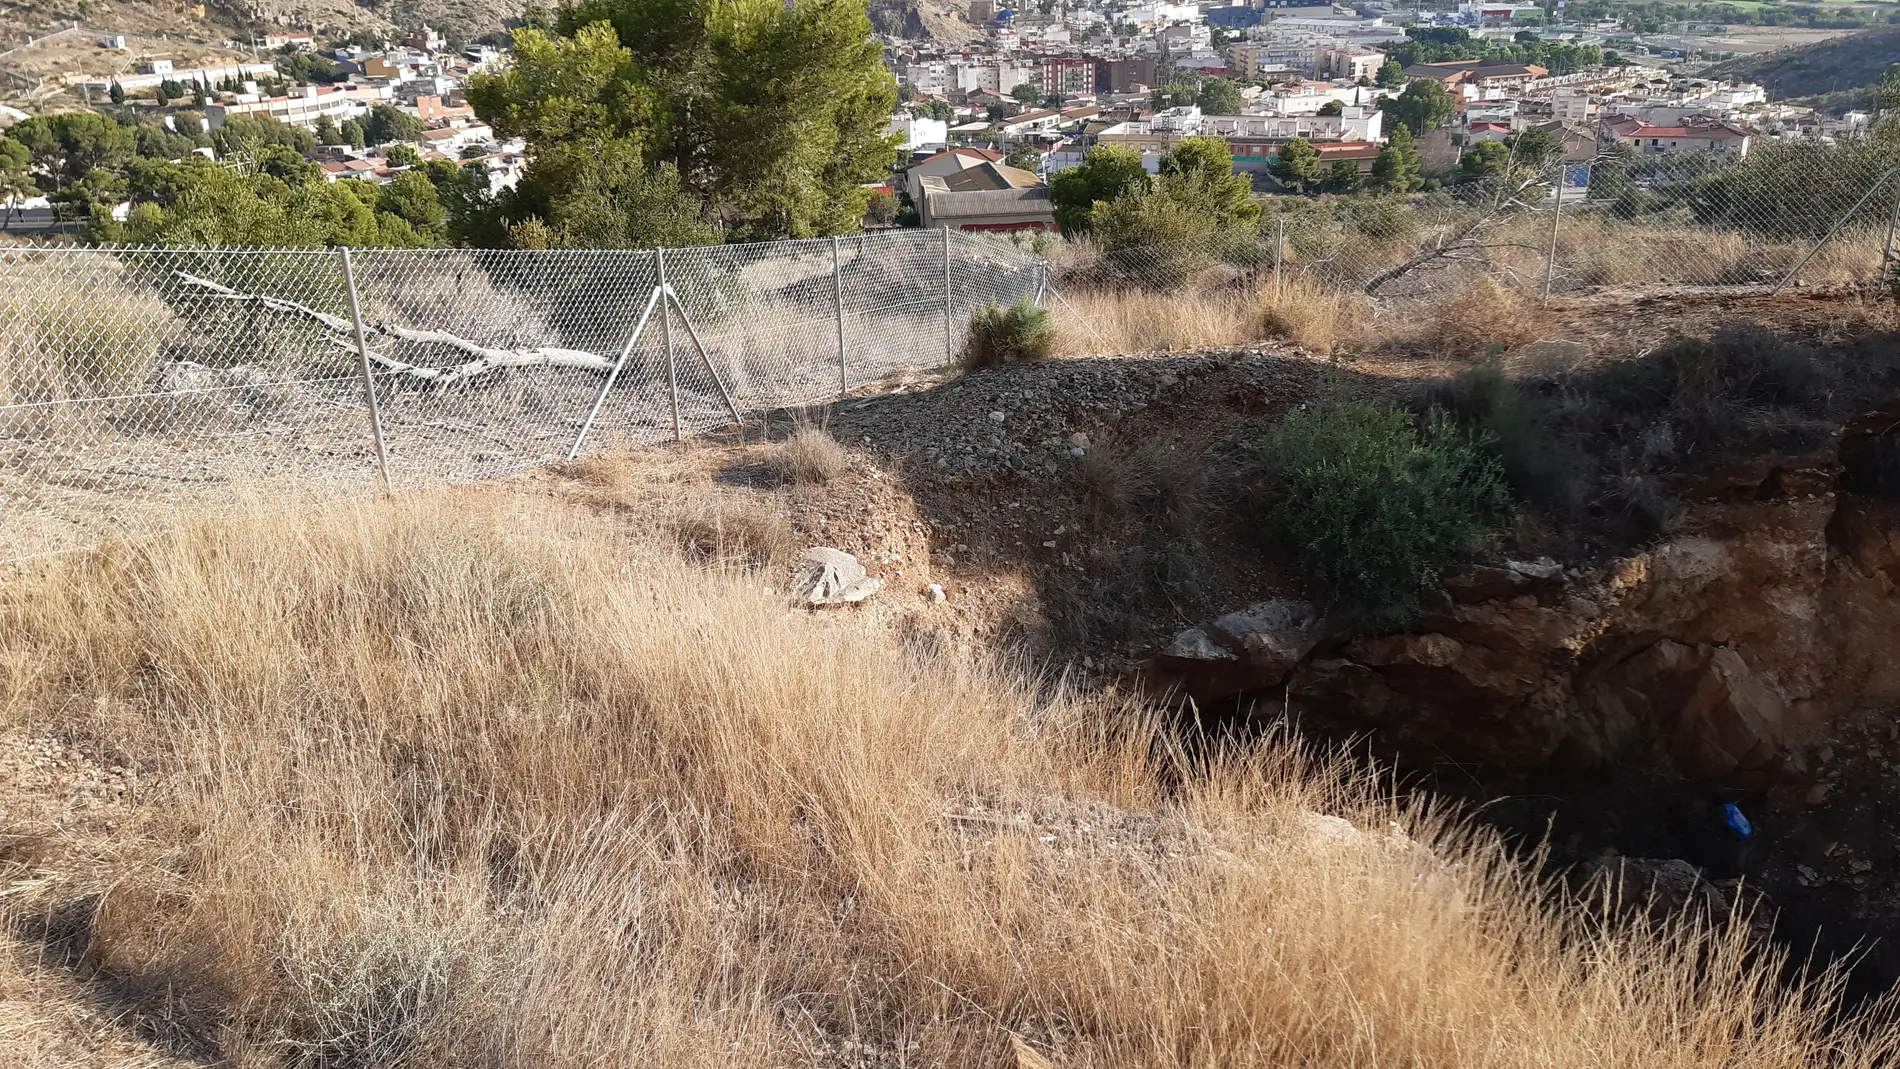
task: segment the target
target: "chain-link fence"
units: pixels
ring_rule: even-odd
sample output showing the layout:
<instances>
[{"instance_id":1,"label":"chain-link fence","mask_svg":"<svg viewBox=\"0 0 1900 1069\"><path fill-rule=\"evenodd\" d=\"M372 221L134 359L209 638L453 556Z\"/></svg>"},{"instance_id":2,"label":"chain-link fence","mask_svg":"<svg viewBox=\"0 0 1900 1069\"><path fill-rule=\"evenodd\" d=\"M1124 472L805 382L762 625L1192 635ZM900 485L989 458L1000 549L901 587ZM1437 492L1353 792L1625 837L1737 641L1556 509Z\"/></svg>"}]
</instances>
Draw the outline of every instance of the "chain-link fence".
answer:
<instances>
[{"instance_id":1,"label":"chain-link fence","mask_svg":"<svg viewBox=\"0 0 1900 1069\"><path fill-rule=\"evenodd\" d=\"M215 505L247 497L359 495L497 475L581 453L692 435L760 410L824 401L902 372L940 367L956 354L973 308L1035 294L1042 260L1004 245L951 231L905 231L822 240L670 250L243 250L49 247L0 249L0 560L57 551L163 527L179 507Z\"/></svg>"},{"instance_id":2,"label":"chain-link fence","mask_svg":"<svg viewBox=\"0 0 1900 1069\"><path fill-rule=\"evenodd\" d=\"M1269 281L1400 302L1441 300L1487 278L1536 296L1577 294L1633 285L1734 286L1866 283L1883 279L1894 256L1895 222L1900 219L1900 130L1876 136L1828 142L1769 142L1744 152L1733 137L1722 150L1676 151L1665 145L1612 145L1592 160L1553 161L1534 167L1505 157L1489 174L1455 177L1447 187L1425 195L1270 197L1258 228L1244 233L1215 232L1123 247L1100 248L1083 241L1050 243L1054 284L1065 294L1132 290L1248 299Z\"/></svg>"},{"instance_id":3,"label":"chain-link fence","mask_svg":"<svg viewBox=\"0 0 1900 1069\"><path fill-rule=\"evenodd\" d=\"M497 475L581 453L696 434L757 411L826 400L901 372L939 367L954 357L974 308L1055 293L1100 351L1132 351L1186 306L1210 345L1254 335L1261 291L1351 295L1378 316L1497 282L1534 297L1637 284L1736 286L1887 281L1900 207L1900 139L1890 135L1831 143L1766 144L1751 151L1672 153L1659 146L1615 146L1592 160L1527 168L1507 159L1500 172L1421 196L1270 197L1260 226L1112 249L1045 236L1025 245L949 231L900 231L835 239L673 250L237 250L61 247L0 249L0 560L55 551L163 525L173 509L255 496L363 494Z\"/></svg>"}]
</instances>

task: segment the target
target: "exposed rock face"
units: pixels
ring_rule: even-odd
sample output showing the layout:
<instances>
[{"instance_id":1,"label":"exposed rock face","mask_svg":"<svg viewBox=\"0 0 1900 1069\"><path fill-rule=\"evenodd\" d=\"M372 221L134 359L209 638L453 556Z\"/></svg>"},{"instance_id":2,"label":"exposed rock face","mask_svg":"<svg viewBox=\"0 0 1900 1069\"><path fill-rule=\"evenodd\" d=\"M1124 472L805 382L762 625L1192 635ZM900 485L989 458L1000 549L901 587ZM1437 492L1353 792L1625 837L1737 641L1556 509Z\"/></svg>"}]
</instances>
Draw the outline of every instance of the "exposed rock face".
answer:
<instances>
[{"instance_id":1,"label":"exposed rock face","mask_svg":"<svg viewBox=\"0 0 1900 1069\"><path fill-rule=\"evenodd\" d=\"M1198 701L1210 701L1254 689L1279 686L1324 637L1325 631L1313 605L1292 599L1272 599L1219 617L1206 629L1191 629L1179 633L1157 658L1158 677L1180 684L1185 693Z\"/></svg>"},{"instance_id":2,"label":"exposed rock face","mask_svg":"<svg viewBox=\"0 0 1900 1069\"><path fill-rule=\"evenodd\" d=\"M1552 761L1666 760L1691 779L1742 787L1764 786L1793 771L1794 752L1846 712L1900 702L1900 503L1833 491L1836 466L1767 458L1678 490L1693 503L1688 521L1673 539L1645 553L1587 571L1568 572L1548 560L1470 567L1451 574L1408 633L1354 638L1327 630L1303 603L1267 602L1186 633L1144 668L1150 684L1209 700L1262 688L1296 712L1344 722L1397 752L1533 769Z\"/></svg>"}]
</instances>

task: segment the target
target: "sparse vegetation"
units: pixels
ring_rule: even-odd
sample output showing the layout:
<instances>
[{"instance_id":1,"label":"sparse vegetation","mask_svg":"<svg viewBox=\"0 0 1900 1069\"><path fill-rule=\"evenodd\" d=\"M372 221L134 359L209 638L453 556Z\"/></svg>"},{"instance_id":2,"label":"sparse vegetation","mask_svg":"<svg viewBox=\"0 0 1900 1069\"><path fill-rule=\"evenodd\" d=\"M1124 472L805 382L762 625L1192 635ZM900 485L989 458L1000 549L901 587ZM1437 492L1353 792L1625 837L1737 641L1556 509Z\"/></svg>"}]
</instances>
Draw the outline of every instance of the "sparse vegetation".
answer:
<instances>
[{"instance_id":1,"label":"sparse vegetation","mask_svg":"<svg viewBox=\"0 0 1900 1069\"><path fill-rule=\"evenodd\" d=\"M1004 306L992 302L972 315L961 362L967 370L1046 358L1052 354L1056 336L1055 328L1048 310L1026 298L1016 304Z\"/></svg>"},{"instance_id":2,"label":"sparse vegetation","mask_svg":"<svg viewBox=\"0 0 1900 1069\"><path fill-rule=\"evenodd\" d=\"M1359 294L1327 289L1309 282L1269 283L1261 289L1255 330L1258 337L1284 340L1319 353L1330 353L1361 348L1371 340L1371 302Z\"/></svg>"},{"instance_id":3,"label":"sparse vegetation","mask_svg":"<svg viewBox=\"0 0 1900 1069\"><path fill-rule=\"evenodd\" d=\"M1448 417L1434 410L1420 424L1410 413L1374 404L1320 404L1290 413L1263 444L1262 455L1278 491L1269 522L1290 547L1332 609L1375 624L1402 625L1416 612L1422 592L1437 582L1446 565L1480 546L1489 528L1509 511L1509 495L1502 467Z\"/></svg>"},{"instance_id":4,"label":"sparse vegetation","mask_svg":"<svg viewBox=\"0 0 1900 1069\"><path fill-rule=\"evenodd\" d=\"M849 453L821 426L801 421L780 446L779 464L784 477L799 485L821 485L832 481L844 473L849 465Z\"/></svg>"},{"instance_id":5,"label":"sparse vegetation","mask_svg":"<svg viewBox=\"0 0 1900 1069\"><path fill-rule=\"evenodd\" d=\"M1552 548L1568 553L1626 546L1670 529L1683 508L1663 487L1666 480L1724 458L1729 460L1769 451L1799 454L1822 443L1841 417L1878 402L1899 361L1882 347L1826 354L1758 326L1721 331L1709 338L1676 338L1646 354L1602 363L1549 369L1523 368L1512 374L1496 361L1485 362L1425 392L1420 406L1440 408L1485 439L1518 497L1540 513L1564 542Z\"/></svg>"},{"instance_id":6,"label":"sparse vegetation","mask_svg":"<svg viewBox=\"0 0 1900 1069\"><path fill-rule=\"evenodd\" d=\"M163 1037L246 1065L811 1065L865 1048L895 1064L1004 1065L1017 1043L1059 1065L1405 1065L1467 1069L1600 1066L1873 1069L1892 1049L1887 1003L1843 1011L1834 974L1784 986L1779 955L1718 918L1604 921L1516 865L1496 839L1389 799L1371 780L1267 738L1180 763L1139 710L1093 707L956 656L907 654L880 632L791 616L753 575L699 566L547 497L462 490L325 512L258 514L59 562L0 589L0 728L106 745L140 771L131 824L98 841L75 829L12 828L0 872L7 932L69 962ZM1442 469L1406 415L1318 412L1284 436L1318 442L1326 425L1377 428L1375 453Z\"/></svg>"},{"instance_id":7,"label":"sparse vegetation","mask_svg":"<svg viewBox=\"0 0 1900 1069\"><path fill-rule=\"evenodd\" d=\"M28 403L79 396L101 397L133 392L145 386L152 376L162 346L180 334L182 325L157 297L134 290L114 262L91 266L71 281L85 288L86 301L54 303L37 294L0 294L0 403Z\"/></svg>"},{"instance_id":8,"label":"sparse vegetation","mask_svg":"<svg viewBox=\"0 0 1900 1069\"><path fill-rule=\"evenodd\" d=\"M1515 289L1488 277L1481 277L1466 285L1461 285L1434 301L1419 319L1401 328L1402 346L1434 356L1451 359L1475 359L1505 351L1546 336L1551 321L1538 304Z\"/></svg>"}]
</instances>

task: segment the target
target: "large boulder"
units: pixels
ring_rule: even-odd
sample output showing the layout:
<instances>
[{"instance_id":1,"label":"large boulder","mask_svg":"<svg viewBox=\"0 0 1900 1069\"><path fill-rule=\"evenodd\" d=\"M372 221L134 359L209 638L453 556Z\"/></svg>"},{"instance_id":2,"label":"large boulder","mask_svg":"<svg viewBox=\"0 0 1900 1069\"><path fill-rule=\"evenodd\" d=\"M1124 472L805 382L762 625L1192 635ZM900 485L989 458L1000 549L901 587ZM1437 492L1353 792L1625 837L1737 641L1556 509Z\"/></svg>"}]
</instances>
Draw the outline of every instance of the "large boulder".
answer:
<instances>
[{"instance_id":1,"label":"large boulder","mask_svg":"<svg viewBox=\"0 0 1900 1069\"><path fill-rule=\"evenodd\" d=\"M1780 694L1755 674L1734 649L1721 646L1713 650L1679 716L1672 755L1684 773L1695 779L1733 779L1737 773L1766 771L1782 756L1788 706Z\"/></svg>"},{"instance_id":2,"label":"large boulder","mask_svg":"<svg viewBox=\"0 0 1900 1069\"><path fill-rule=\"evenodd\" d=\"M883 580L868 576L862 564L851 554L830 547L815 547L802 554L802 568L793 585L793 596L812 607L860 602L881 589Z\"/></svg>"},{"instance_id":3,"label":"large boulder","mask_svg":"<svg viewBox=\"0 0 1900 1069\"><path fill-rule=\"evenodd\" d=\"M1311 604L1291 599L1272 599L1217 618L1209 627L1184 630L1143 666L1143 680L1153 692L1183 694L1199 702L1213 701L1249 690L1280 686L1320 641L1324 634L1319 616Z\"/></svg>"},{"instance_id":4,"label":"large boulder","mask_svg":"<svg viewBox=\"0 0 1900 1069\"><path fill-rule=\"evenodd\" d=\"M1253 604L1241 611L1220 616L1211 624L1210 632L1223 646L1236 652L1243 661L1267 677L1277 674L1280 680L1311 652L1323 636L1320 618L1311 603L1292 599L1274 599Z\"/></svg>"}]
</instances>

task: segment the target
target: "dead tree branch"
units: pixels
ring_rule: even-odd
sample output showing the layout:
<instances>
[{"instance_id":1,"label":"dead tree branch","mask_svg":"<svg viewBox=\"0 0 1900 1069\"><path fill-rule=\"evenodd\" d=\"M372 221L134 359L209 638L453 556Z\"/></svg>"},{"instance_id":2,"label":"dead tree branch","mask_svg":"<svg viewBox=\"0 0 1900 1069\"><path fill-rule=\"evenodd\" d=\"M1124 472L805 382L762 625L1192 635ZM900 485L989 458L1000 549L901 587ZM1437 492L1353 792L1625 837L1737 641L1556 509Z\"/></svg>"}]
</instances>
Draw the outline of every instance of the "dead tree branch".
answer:
<instances>
[{"instance_id":1,"label":"dead tree branch","mask_svg":"<svg viewBox=\"0 0 1900 1069\"><path fill-rule=\"evenodd\" d=\"M486 346L444 331L415 329L385 322L365 323L366 333L413 343L443 345L470 354L476 358L451 367L429 367L403 361L372 349L367 352L370 360L392 374L443 385L471 380L496 369L545 366L560 367L607 373L614 363L609 357L586 351L545 346L528 349L505 349ZM341 336L328 339L332 344L354 352L353 325L349 320L288 300L240 291L178 270L175 275L182 281L225 300L255 303L269 310L306 318Z\"/></svg>"}]
</instances>

